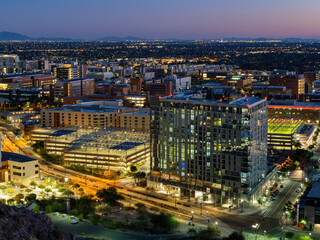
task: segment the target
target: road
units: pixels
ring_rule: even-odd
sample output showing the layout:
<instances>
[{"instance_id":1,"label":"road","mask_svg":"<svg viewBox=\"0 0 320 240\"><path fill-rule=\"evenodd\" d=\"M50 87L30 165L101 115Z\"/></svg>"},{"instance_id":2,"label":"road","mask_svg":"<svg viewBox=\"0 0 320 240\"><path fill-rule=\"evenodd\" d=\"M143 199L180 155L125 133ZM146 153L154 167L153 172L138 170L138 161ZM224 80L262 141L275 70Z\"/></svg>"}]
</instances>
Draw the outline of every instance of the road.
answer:
<instances>
[{"instance_id":1,"label":"road","mask_svg":"<svg viewBox=\"0 0 320 240\"><path fill-rule=\"evenodd\" d=\"M296 191L301 185L301 174L300 170L295 170L297 171L293 172L287 182L276 197L274 201L272 201L262 214L260 221L256 222L259 224L259 233L263 233L265 229L267 232L275 231L281 231L280 227L280 219L282 215L285 204L289 201L295 203L300 195Z\"/></svg>"}]
</instances>

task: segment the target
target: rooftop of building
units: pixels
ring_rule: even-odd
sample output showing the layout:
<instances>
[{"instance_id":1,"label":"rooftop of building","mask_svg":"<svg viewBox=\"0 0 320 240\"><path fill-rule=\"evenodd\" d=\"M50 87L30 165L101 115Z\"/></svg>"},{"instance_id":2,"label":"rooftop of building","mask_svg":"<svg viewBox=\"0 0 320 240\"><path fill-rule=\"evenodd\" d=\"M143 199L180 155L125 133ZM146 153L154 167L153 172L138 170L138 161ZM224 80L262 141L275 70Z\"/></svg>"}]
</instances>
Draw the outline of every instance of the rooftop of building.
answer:
<instances>
[{"instance_id":1,"label":"rooftop of building","mask_svg":"<svg viewBox=\"0 0 320 240\"><path fill-rule=\"evenodd\" d=\"M295 100L288 99L286 100L282 100L276 101L278 100L273 100L269 102L269 108L284 108L282 107L289 108L305 108L309 107L314 108L320 108L320 103L318 102L298 102Z\"/></svg>"},{"instance_id":2,"label":"rooftop of building","mask_svg":"<svg viewBox=\"0 0 320 240\"><path fill-rule=\"evenodd\" d=\"M307 198L315 198L320 199L320 182L315 182L313 186L307 195Z\"/></svg>"},{"instance_id":3,"label":"rooftop of building","mask_svg":"<svg viewBox=\"0 0 320 240\"><path fill-rule=\"evenodd\" d=\"M9 152L1 151L2 155L2 161L13 161L21 163L33 161L37 161L37 160L27 156L19 154Z\"/></svg>"},{"instance_id":4,"label":"rooftop of building","mask_svg":"<svg viewBox=\"0 0 320 240\"><path fill-rule=\"evenodd\" d=\"M193 94L189 95L180 94L182 95L168 96L164 97L161 99L172 100L192 101L198 102L209 103L217 103L233 105L247 106L250 105L255 104L262 101L266 101L265 99L254 97L243 97L230 102L224 102L223 99L219 100L208 99L204 99L200 96L202 95L197 95Z\"/></svg>"},{"instance_id":5,"label":"rooftop of building","mask_svg":"<svg viewBox=\"0 0 320 240\"><path fill-rule=\"evenodd\" d=\"M149 140L150 136L148 133L140 132L136 132L128 129L112 127L103 129L81 128L76 131L70 132L63 135L57 136L53 136L50 138L48 144L50 141L57 142L61 142L65 144L69 144L68 152L82 152L100 154L106 154L110 153L117 154L124 154L129 153L140 147L145 144L149 145Z\"/></svg>"},{"instance_id":6,"label":"rooftop of building","mask_svg":"<svg viewBox=\"0 0 320 240\"><path fill-rule=\"evenodd\" d=\"M65 83L77 81L88 80L95 80L91 78L73 78L75 79L70 79L58 80L61 82L67 82Z\"/></svg>"},{"instance_id":7,"label":"rooftop of building","mask_svg":"<svg viewBox=\"0 0 320 240\"><path fill-rule=\"evenodd\" d=\"M48 76L50 76L54 77L54 76L48 73L20 73L16 74L10 74L2 76L0 77L7 78L17 78L26 77L39 76L43 75Z\"/></svg>"},{"instance_id":8,"label":"rooftop of building","mask_svg":"<svg viewBox=\"0 0 320 240\"><path fill-rule=\"evenodd\" d=\"M269 118L268 121L268 134L292 134L299 130L303 126L303 122L302 120L287 118Z\"/></svg>"}]
</instances>

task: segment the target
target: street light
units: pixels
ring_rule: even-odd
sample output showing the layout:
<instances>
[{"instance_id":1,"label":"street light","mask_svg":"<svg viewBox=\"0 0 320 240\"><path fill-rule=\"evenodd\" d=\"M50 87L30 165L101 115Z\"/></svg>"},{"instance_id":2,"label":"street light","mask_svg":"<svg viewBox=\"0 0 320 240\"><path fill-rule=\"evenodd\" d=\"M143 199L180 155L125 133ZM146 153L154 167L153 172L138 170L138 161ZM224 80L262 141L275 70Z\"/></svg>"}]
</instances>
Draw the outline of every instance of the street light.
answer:
<instances>
[{"instance_id":1,"label":"street light","mask_svg":"<svg viewBox=\"0 0 320 240\"><path fill-rule=\"evenodd\" d=\"M192 222L192 226L193 224L193 216L194 212L192 211L191 210L192 215L191 220Z\"/></svg>"},{"instance_id":2,"label":"street light","mask_svg":"<svg viewBox=\"0 0 320 240\"><path fill-rule=\"evenodd\" d=\"M257 239L257 234L258 228L259 226L257 222L255 225L251 225L253 226L251 227L255 229L255 233L256 233L255 239Z\"/></svg>"}]
</instances>

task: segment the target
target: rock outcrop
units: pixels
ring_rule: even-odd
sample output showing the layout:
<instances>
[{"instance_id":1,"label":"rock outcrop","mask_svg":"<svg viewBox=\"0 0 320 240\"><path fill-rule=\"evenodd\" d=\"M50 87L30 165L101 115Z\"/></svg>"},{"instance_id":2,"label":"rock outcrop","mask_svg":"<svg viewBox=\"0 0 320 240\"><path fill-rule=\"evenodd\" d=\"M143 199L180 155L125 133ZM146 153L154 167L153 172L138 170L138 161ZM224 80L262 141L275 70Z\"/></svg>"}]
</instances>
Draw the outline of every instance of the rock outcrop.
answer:
<instances>
[{"instance_id":1,"label":"rock outcrop","mask_svg":"<svg viewBox=\"0 0 320 240\"><path fill-rule=\"evenodd\" d=\"M3 240L76 240L77 238L70 234L66 234L54 226L50 218L44 214L40 215L28 210L24 208L18 208L5 205L0 202L0 239Z\"/></svg>"}]
</instances>

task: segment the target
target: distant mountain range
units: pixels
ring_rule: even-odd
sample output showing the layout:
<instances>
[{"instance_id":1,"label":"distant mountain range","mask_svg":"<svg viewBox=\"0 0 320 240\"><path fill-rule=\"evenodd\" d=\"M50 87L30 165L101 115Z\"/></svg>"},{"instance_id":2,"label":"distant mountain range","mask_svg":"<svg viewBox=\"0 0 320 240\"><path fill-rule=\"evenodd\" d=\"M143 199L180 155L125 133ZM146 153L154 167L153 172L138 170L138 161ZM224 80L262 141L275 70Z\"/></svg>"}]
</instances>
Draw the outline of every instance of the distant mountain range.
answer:
<instances>
[{"instance_id":1,"label":"distant mountain range","mask_svg":"<svg viewBox=\"0 0 320 240\"><path fill-rule=\"evenodd\" d=\"M10 32L4 31L2 32L0 32L0 41L13 41L18 40L22 41L26 40L35 41L72 41L75 39L67 38L47 38L43 37L39 38L34 38L24 35L17 33Z\"/></svg>"},{"instance_id":2,"label":"distant mountain range","mask_svg":"<svg viewBox=\"0 0 320 240\"><path fill-rule=\"evenodd\" d=\"M46 38L48 37L33 38L22 34L5 31L1 32L0 33L0 41L23 41L27 40L34 41L85 41L82 39L76 39L59 37L57 38ZM170 41L187 41L187 39L174 39L176 38L157 39L143 38L132 36L123 37L113 36L107 36L105 37L93 40L94 41L151 41L155 40ZM319 41L319 39L314 39L292 38L282 38L284 39L276 38L223 38L223 40L230 41L267 41L278 40L288 42L312 42ZM217 39L201 39L204 40L219 40ZM189 39L189 41L193 41L191 40Z\"/></svg>"}]
</instances>

